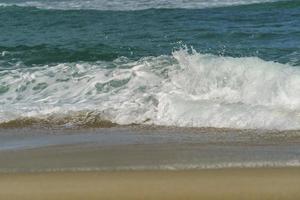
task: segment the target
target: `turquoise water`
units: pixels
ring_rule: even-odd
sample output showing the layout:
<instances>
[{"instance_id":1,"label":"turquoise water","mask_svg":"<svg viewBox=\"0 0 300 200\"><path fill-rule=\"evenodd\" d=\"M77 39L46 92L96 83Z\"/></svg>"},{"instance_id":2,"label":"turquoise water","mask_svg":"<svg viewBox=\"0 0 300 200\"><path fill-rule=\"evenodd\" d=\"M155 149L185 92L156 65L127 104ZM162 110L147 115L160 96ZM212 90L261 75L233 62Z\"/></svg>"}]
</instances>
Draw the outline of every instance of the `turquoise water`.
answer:
<instances>
[{"instance_id":1,"label":"turquoise water","mask_svg":"<svg viewBox=\"0 0 300 200\"><path fill-rule=\"evenodd\" d=\"M266 129L300 129L300 57L300 2L296 0L292 1L241 1L234 0L212 1L205 0L195 1L139 1L135 0L117 1L78 1L74 0L56 1L0 0L0 121L4 122L25 117L41 118L50 121L54 119L70 125L104 119L120 124L129 124L134 123L173 126L214 127ZM74 117L66 119L70 115Z\"/></svg>"},{"instance_id":2,"label":"turquoise water","mask_svg":"<svg viewBox=\"0 0 300 200\"><path fill-rule=\"evenodd\" d=\"M254 56L269 60L300 65L299 53L300 39L300 3L296 1L283 1L285 2L266 3L218 8L196 9L153 9L129 11L73 10L58 10L40 9L33 7L25 7L9 6L0 8L1 22L0 52L10 52L2 57L1 68L8 67L15 67L16 61L28 66L40 64L52 64L65 62L96 61L102 60L111 61L121 56L125 56L131 59L137 59L147 56L169 55L179 43L194 47L197 51L219 55L238 57Z\"/></svg>"}]
</instances>

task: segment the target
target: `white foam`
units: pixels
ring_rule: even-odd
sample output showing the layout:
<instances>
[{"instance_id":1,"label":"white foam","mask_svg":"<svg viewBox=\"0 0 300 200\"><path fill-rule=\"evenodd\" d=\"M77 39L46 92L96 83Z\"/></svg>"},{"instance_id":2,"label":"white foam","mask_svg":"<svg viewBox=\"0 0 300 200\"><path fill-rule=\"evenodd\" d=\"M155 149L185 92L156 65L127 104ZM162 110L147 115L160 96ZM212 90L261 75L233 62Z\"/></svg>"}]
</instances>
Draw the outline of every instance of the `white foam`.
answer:
<instances>
[{"instance_id":1,"label":"white foam","mask_svg":"<svg viewBox=\"0 0 300 200\"><path fill-rule=\"evenodd\" d=\"M192 9L199 8L197 9L212 7L219 7L237 5L251 4L255 3L272 2L277 0L191 0L187 1L183 0L124 0L68 0L11 0L9 1L4 1L4 3L0 3L0 6L9 6L13 5L22 6L31 6L43 9L61 9L65 10L76 9L85 9L108 10L139 10L153 8L181 8Z\"/></svg>"},{"instance_id":2,"label":"white foam","mask_svg":"<svg viewBox=\"0 0 300 200\"><path fill-rule=\"evenodd\" d=\"M248 161L242 162L222 162L214 164L180 164L148 165L123 166L97 167L77 167L59 168L27 169L0 169L0 172L4 173L13 172L80 172L101 171L122 171L126 170L127 171L160 170L176 171L177 170L188 170L219 169L223 169L238 168L243 169L248 168L271 168L294 167L299 167L300 165L299 160L287 160L285 161L258 161L246 162Z\"/></svg>"},{"instance_id":3,"label":"white foam","mask_svg":"<svg viewBox=\"0 0 300 200\"><path fill-rule=\"evenodd\" d=\"M138 61L129 61L125 59L120 59L110 63L105 62L89 63L70 63L26 69L9 70L0 72L2 92L0 102L0 121L5 121L22 117L33 117L56 113L67 113L71 111L92 111L98 113L107 119L120 124L140 123L160 125L190 127L216 127L266 129L276 129L283 130L300 128L300 69L287 65L262 60L258 58L235 58L201 54L196 52L188 53L187 48L174 52L172 56L149 57L143 58ZM5 90L8 86L9 90L5 92Z\"/></svg>"}]
</instances>

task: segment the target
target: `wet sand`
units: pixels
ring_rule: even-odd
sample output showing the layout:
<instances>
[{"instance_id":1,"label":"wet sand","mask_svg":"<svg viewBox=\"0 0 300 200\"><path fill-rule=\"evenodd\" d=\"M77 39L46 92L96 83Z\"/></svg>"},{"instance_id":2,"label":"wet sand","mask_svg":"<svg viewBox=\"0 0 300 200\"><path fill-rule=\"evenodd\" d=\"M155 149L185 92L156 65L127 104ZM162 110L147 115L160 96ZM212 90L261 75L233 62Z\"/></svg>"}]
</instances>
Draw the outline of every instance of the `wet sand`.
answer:
<instances>
[{"instance_id":1,"label":"wet sand","mask_svg":"<svg viewBox=\"0 0 300 200\"><path fill-rule=\"evenodd\" d=\"M125 200L154 200L224 199L233 200L261 199L265 200L272 199L300 199L300 132L264 132L204 129L167 129L113 128L111 129L76 130L20 129L0 129L0 200L80 200L84 199Z\"/></svg>"},{"instance_id":2,"label":"wet sand","mask_svg":"<svg viewBox=\"0 0 300 200\"><path fill-rule=\"evenodd\" d=\"M140 170L165 169L174 169L179 170L217 168L248 167L300 167L300 132L293 132L265 132L222 130L208 129L204 130L198 129L169 129L159 128L155 129L127 128L112 128L110 129L76 130L18 129L0 129L0 172L64 171L73 170L81 171L92 170L111 170L136 169Z\"/></svg>"},{"instance_id":3,"label":"wet sand","mask_svg":"<svg viewBox=\"0 0 300 200\"><path fill-rule=\"evenodd\" d=\"M228 199L232 200L263 199L281 199L285 200L292 199L300 199L300 193L299 187L300 183L300 168L285 168L271 169L258 168L254 169L226 169L204 170L164 171L129 171L107 172L66 172L34 173L16 173L0 174L0 199L19 200L77 200L82 199L97 200L101 199L110 200L137 200L168 199L172 200L181 199Z\"/></svg>"}]
</instances>

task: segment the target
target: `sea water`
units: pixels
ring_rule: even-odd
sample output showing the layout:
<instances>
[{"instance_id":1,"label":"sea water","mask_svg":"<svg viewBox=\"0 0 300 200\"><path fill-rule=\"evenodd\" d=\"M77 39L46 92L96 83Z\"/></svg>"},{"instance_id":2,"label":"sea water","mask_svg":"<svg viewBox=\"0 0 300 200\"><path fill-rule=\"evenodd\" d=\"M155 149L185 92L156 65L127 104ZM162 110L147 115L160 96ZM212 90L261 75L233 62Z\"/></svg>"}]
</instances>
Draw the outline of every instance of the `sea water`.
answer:
<instances>
[{"instance_id":1,"label":"sea water","mask_svg":"<svg viewBox=\"0 0 300 200\"><path fill-rule=\"evenodd\" d=\"M0 0L0 123L14 125L38 123L68 126L84 125L94 127L104 121L119 125L138 124L180 127L206 127L247 129L298 130L300 126L300 2L296 0L288 1L256 0L222 0L218 1L202 0L183 1L153 0L149 1L135 0L93 0L89 1L69 0Z\"/></svg>"}]
</instances>

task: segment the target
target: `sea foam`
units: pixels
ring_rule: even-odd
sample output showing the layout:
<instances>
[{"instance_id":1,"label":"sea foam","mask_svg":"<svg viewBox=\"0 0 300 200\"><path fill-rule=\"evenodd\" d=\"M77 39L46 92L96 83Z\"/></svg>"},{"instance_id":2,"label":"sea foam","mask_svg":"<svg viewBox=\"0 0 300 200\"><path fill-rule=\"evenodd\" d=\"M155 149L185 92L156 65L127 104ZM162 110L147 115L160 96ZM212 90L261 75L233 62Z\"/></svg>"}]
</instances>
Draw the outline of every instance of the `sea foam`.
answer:
<instances>
[{"instance_id":1,"label":"sea foam","mask_svg":"<svg viewBox=\"0 0 300 200\"><path fill-rule=\"evenodd\" d=\"M81 116L79 122L84 124L84 115L88 116L88 124L91 124L93 115L98 123L100 119L107 120L119 124L147 124L184 127L207 127L249 129L270 129L287 130L300 128L300 70L296 67L264 60L255 57L241 58L226 57L199 53L185 48L174 52L171 56L146 57L134 62L122 57L112 62L74 63L65 63L54 66L43 66L11 70L1 70L0 75L1 79L0 92L0 121L5 122L22 118L64 119L64 123L70 122L76 125L76 117Z\"/></svg>"},{"instance_id":2,"label":"sea foam","mask_svg":"<svg viewBox=\"0 0 300 200\"><path fill-rule=\"evenodd\" d=\"M277 0L217 0L191 0L187 1L183 0L150 0L146 1L128 0L88 0L90 1L75 0L14 0L5 1L0 2L0 6L10 6L15 5L20 6L31 7L35 7L43 9L52 9L73 10L84 9L107 10L139 10L155 8L172 8L197 9L214 7L218 7L229 6L250 4L257 3L273 2Z\"/></svg>"}]
</instances>

